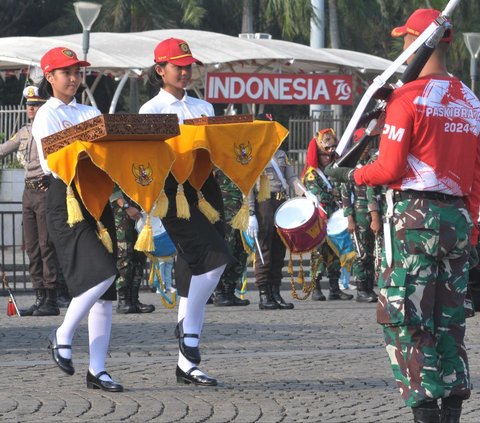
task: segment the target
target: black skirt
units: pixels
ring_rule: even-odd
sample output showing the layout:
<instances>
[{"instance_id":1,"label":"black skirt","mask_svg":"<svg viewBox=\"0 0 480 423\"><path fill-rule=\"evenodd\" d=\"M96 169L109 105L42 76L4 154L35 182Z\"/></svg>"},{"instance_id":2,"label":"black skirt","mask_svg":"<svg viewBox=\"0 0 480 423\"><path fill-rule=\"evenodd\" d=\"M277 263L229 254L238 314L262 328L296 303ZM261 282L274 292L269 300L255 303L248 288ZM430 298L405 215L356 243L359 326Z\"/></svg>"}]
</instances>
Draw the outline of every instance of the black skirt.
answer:
<instances>
[{"instance_id":1,"label":"black skirt","mask_svg":"<svg viewBox=\"0 0 480 423\"><path fill-rule=\"evenodd\" d=\"M103 281L118 273L116 263L117 244L114 217L109 202L106 206L100 219L109 232L114 249L113 254L109 253L98 237L96 221L85 208L72 184L76 197L79 202L84 218L84 220L71 227L67 224L66 187L64 182L51 176L47 202L47 228L54 245L61 269L64 275L69 294L73 297L78 296ZM113 283L100 299L112 301L116 300L116 293L115 284Z\"/></svg>"},{"instance_id":2,"label":"black skirt","mask_svg":"<svg viewBox=\"0 0 480 423\"><path fill-rule=\"evenodd\" d=\"M196 192L187 181L184 185L184 189L190 208L190 220L181 219L176 216L176 207L175 198L178 184L170 173L165 183L165 192L169 201L169 206L166 217L161 220L176 247L178 254L175 267L175 281L179 296L188 297L188 292L192 275L199 275L215 269L234 260L229 251L224 239L225 235L223 205L221 192L215 180L211 174L202 188L202 192L209 203L222 215L222 220L214 224L210 223L197 206L198 202Z\"/></svg>"}]
</instances>

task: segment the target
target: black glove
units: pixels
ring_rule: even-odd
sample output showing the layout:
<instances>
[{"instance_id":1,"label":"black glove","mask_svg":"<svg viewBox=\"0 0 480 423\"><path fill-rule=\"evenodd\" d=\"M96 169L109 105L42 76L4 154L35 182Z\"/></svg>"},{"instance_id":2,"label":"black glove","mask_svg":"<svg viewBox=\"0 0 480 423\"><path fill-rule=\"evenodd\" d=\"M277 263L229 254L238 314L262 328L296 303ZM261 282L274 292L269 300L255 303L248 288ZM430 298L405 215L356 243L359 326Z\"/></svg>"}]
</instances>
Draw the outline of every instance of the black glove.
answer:
<instances>
[{"instance_id":1,"label":"black glove","mask_svg":"<svg viewBox=\"0 0 480 423\"><path fill-rule=\"evenodd\" d=\"M353 174L355 169L348 167L334 167L334 164L330 164L325 168L324 173L331 179L338 182L354 182Z\"/></svg>"}]
</instances>

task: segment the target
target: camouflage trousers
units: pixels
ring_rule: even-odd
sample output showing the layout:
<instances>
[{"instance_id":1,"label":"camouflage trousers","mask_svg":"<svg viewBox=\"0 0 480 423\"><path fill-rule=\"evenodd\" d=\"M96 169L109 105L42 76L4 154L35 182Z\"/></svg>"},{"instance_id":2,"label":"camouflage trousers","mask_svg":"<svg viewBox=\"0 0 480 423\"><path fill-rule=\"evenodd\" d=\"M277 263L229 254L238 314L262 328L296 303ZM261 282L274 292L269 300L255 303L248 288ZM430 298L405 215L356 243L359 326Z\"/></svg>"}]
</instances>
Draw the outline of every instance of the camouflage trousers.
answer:
<instances>
[{"instance_id":1,"label":"camouflage trousers","mask_svg":"<svg viewBox=\"0 0 480 423\"><path fill-rule=\"evenodd\" d=\"M382 269L378 284L380 291L377 307L377 321L383 325L386 348L397 385L407 406L416 406L427 400L456 395L465 399L470 396L471 384L469 376L468 361L464 343L465 327L465 315L464 306L468 277L468 261L470 246L469 236L471 227L471 220L462 200L438 201L423 199L412 199L396 202L392 224L392 240L393 262L391 267L386 267L385 250L382 259Z\"/></svg>"},{"instance_id":2,"label":"camouflage trousers","mask_svg":"<svg viewBox=\"0 0 480 423\"><path fill-rule=\"evenodd\" d=\"M233 228L229 225L226 225L226 234L225 238L229 251L236 260L229 263L226 268L220 280L226 285L235 285L241 281L246 270L246 266L248 257L248 253L245 251L239 230Z\"/></svg>"},{"instance_id":3,"label":"camouflage trousers","mask_svg":"<svg viewBox=\"0 0 480 423\"><path fill-rule=\"evenodd\" d=\"M373 281L375 277L374 258L375 236L370 228L371 220L370 214L367 210L361 211L356 210L355 216L356 224L356 234L361 254L356 257L352 267L352 276L356 281L361 282Z\"/></svg>"},{"instance_id":4,"label":"camouflage trousers","mask_svg":"<svg viewBox=\"0 0 480 423\"><path fill-rule=\"evenodd\" d=\"M142 281L146 263L146 255L142 252L138 251L134 249L138 234L135 228L135 221L129 218L126 212L113 203L113 207L117 237L118 252L117 265L119 275L116 280L116 286L117 290L125 287L140 286Z\"/></svg>"},{"instance_id":5,"label":"camouflage trousers","mask_svg":"<svg viewBox=\"0 0 480 423\"><path fill-rule=\"evenodd\" d=\"M340 277L341 268L340 267L340 261L338 257L332 249L326 240L325 240L319 248L311 252L311 269L317 268L317 271L315 275L310 275L313 279L317 277L321 278L325 275L330 280L338 280Z\"/></svg>"}]
</instances>

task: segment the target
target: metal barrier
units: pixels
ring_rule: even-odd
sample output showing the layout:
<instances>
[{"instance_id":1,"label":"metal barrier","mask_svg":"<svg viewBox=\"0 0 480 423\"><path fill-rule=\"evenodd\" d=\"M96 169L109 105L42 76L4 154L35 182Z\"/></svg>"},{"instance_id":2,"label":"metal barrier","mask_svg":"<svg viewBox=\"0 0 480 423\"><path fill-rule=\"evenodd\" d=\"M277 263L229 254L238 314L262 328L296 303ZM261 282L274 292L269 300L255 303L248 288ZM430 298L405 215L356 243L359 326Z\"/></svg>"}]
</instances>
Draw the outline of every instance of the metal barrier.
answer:
<instances>
[{"instance_id":1,"label":"metal barrier","mask_svg":"<svg viewBox=\"0 0 480 423\"><path fill-rule=\"evenodd\" d=\"M22 212L17 210L12 211L0 211L0 259L1 271L5 272L5 276L11 289L17 292L31 290L31 285L28 273L28 259L24 247L23 232L19 235L15 229L22 220ZM2 202L2 204L16 206L22 203L14 202L10 202L6 203ZM1 284L0 291L4 296L7 292ZM8 238L9 242L5 242Z\"/></svg>"}]
</instances>

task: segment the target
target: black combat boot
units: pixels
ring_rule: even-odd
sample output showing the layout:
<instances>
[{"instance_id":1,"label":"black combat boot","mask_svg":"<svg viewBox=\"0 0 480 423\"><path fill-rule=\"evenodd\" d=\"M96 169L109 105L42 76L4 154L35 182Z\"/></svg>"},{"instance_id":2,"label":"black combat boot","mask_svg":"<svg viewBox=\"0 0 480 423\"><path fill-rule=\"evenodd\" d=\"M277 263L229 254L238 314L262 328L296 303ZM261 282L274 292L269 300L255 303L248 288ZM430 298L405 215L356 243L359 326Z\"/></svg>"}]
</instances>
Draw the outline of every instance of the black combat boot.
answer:
<instances>
[{"instance_id":1,"label":"black combat boot","mask_svg":"<svg viewBox=\"0 0 480 423\"><path fill-rule=\"evenodd\" d=\"M231 283L226 285L227 292L229 297L232 301L233 302L233 306L248 306L251 302L247 299L242 299L236 296L235 294L236 284L231 284Z\"/></svg>"},{"instance_id":2,"label":"black combat boot","mask_svg":"<svg viewBox=\"0 0 480 423\"><path fill-rule=\"evenodd\" d=\"M71 302L71 298L68 292L68 290L66 286L64 281L58 281L57 286L57 301L58 307L63 308L67 308Z\"/></svg>"},{"instance_id":3,"label":"black combat boot","mask_svg":"<svg viewBox=\"0 0 480 423\"><path fill-rule=\"evenodd\" d=\"M281 297L280 292L280 287L279 285L275 285L273 286L272 287L272 296L273 300L277 303L280 309L292 309L294 308L294 304L285 302L285 300Z\"/></svg>"},{"instance_id":4,"label":"black combat boot","mask_svg":"<svg viewBox=\"0 0 480 423\"><path fill-rule=\"evenodd\" d=\"M233 306L233 300L229 297L228 292L227 285L225 285L223 281L219 281L213 295L213 304L216 306Z\"/></svg>"},{"instance_id":5,"label":"black combat boot","mask_svg":"<svg viewBox=\"0 0 480 423\"><path fill-rule=\"evenodd\" d=\"M366 281L357 281L357 290L356 301L359 302L363 302L370 303L377 302L377 298L372 295L371 292L368 291L367 286L368 282Z\"/></svg>"},{"instance_id":6,"label":"black combat boot","mask_svg":"<svg viewBox=\"0 0 480 423\"><path fill-rule=\"evenodd\" d=\"M19 310L21 316L32 316L34 312L35 311L44 303L46 294L44 289L35 289L35 297L36 295L35 302L27 309L23 309Z\"/></svg>"},{"instance_id":7,"label":"black combat boot","mask_svg":"<svg viewBox=\"0 0 480 423\"><path fill-rule=\"evenodd\" d=\"M462 405L463 399L457 396L452 396L450 397L442 398L441 411L441 423L459 423L462 410Z\"/></svg>"},{"instance_id":8,"label":"black combat boot","mask_svg":"<svg viewBox=\"0 0 480 423\"><path fill-rule=\"evenodd\" d=\"M374 298L375 298L376 302L378 301L378 295L375 293L374 288L374 280L375 279L371 278L367 280L367 283L366 288L368 293Z\"/></svg>"},{"instance_id":9,"label":"black combat boot","mask_svg":"<svg viewBox=\"0 0 480 423\"><path fill-rule=\"evenodd\" d=\"M440 423L440 411L436 402L437 401L430 401L417 407L412 407L412 410L414 418L414 423Z\"/></svg>"},{"instance_id":10,"label":"black combat boot","mask_svg":"<svg viewBox=\"0 0 480 423\"><path fill-rule=\"evenodd\" d=\"M333 278L329 279L329 287L330 291L329 293L328 300L349 300L353 299L353 295L342 292L339 287L339 283L338 279L334 279Z\"/></svg>"},{"instance_id":11,"label":"black combat boot","mask_svg":"<svg viewBox=\"0 0 480 423\"><path fill-rule=\"evenodd\" d=\"M259 308L262 310L270 310L279 309L279 305L273 300L270 286L265 286L267 287L263 287L259 288L259 293L260 299Z\"/></svg>"},{"instance_id":12,"label":"black combat boot","mask_svg":"<svg viewBox=\"0 0 480 423\"><path fill-rule=\"evenodd\" d=\"M131 300L131 293L129 287L122 287L117 289L118 299L117 307L116 312L119 314L127 314L134 313L136 308L132 305Z\"/></svg>"},{"instance_id":13,"label":"black combat boot","mask_svg":"<svg viewBox=\"0 0 480 423\"><path fill-rule=\"evenodd\" d=\"M312 300L315 301L326 301L326 298L321 289L321 284L322 274L318 273L315 280L315 287L312 293Z\"/></svg>"},{"instance_id":14,"label":"black combat boot","mask_svg":"<svg viewBox=\"0 0 480 423\"><path fill-rule=\"evenodd\" d=\"M60 314L60 311L57 302L57 289L46 289L44 294L46 294L44 303L33 312L33 316L56 316Z\"/></svg>"},{"instance_id":15,"label":"black combat boot","mask_svg":"<svg viewBox=\"0 0 480 423\"><path fill-rule=\"evenodd\" d=\"M151 305L141 303L139 300L139 285L135 285L131 287L131 303L134 310L132 313L151 313L155 310L155 306L150 304Z\"/></svg>"}]
</instances>

